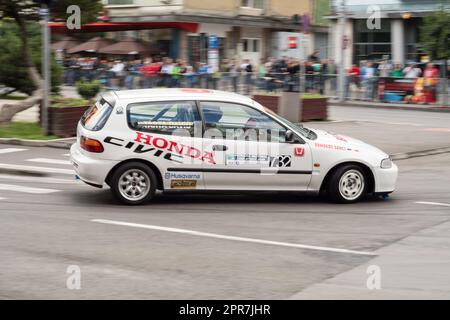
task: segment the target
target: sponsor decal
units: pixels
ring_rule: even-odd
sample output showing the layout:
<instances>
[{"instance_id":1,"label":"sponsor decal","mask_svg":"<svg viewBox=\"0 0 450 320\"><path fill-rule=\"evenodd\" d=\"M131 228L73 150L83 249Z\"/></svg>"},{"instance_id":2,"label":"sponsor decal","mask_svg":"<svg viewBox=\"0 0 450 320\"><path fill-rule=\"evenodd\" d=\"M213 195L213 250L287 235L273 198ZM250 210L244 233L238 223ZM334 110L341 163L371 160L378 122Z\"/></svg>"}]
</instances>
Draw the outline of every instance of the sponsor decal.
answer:
<instances>
[{"instance_id":1,"label":"sponsor decal","mask_svg":"<svg viewBox=\"0 0 450 320\"><path fill-rule=\"evenodd\" d=\"M332 150L345 151L347 150L347 148L342 146L334 145L331 144L315 143L315 147L320 148Z\"/></svg>"},{"instance_id":2,"label":"sponsor decal","mask_svg":"<svg viewBox=\"0 0 450 320\"><path fill-rule=\"evenodd\" d=\"M185 156L200 160L212 164L217 164L214 160L212 152L202 152L198 149L194 147L185 145L174 141L167 140L162 137L155 137L149 134L142 133L140 132L136 132L136 137L134 140L135 142L150 146L154 146L158 149L165 151L181 156Z\"/></svg>"},{"instance_id":3,"label":"sponsor decal","mask_svg":"<svg viewBox=\"0 0 450 320\"><path fill-rule=\"evenodd\" d=\"M137 124L140 129L191 129L195 123L191 122L171 121L141 121L143 122L138 122Z\"/></svg>"},{"instance_id":4,"label":"sponsor decal","mask_svg":"<svg viewBox=\"0 0 450 320\"><path fill-rule=\"evenodd\" d=\"M287 155L284 155L272 157L268 155L255 155L242 154L238 155L226 155L226 165L235 166L257 165L264 167L291 167L291 156Z\"/></svg>"},{"instance_id":5,"label":"sponsor decal","mask_svg":"<svg viewBox=\"0 0 450 320\"><path fill-rule=\"evenodd\" d=\"M296 147L294 150L294 152L295 156L299 157L303 157L304 155L305 149L301 147Z\"/></svg>"},{"instance_id":6,"label":"sponsor decal","mask_svg":"<svg viewBox=\"0 0 450 320\"><path fill-rule=\"evenodd\" d=\"M242 165L262 165L269 166L270 162L270 157L267 155L254 155L242 154L240 155L227 155L226 158L226 165L233 165L237 166Z\"/></svg>"},{"instance_id":7,"label":"sponsor decal","mask_svg":"<svg viewBox=\"0 0 450 320\"><path fill-rule=\"evenodd\" d=\"M347 142L347 140L341 136L337 135L334 137L338 140L345 142Z\"/></svg>"},{"instance_id":8,"label":"sponsor decal","mask_svg":"<svg viewBox=\"0 0 450 320\"><path fill-rule=\"evenodd\" d=\"M197 185L197 180L186 180L181 179L177 180L171 180L171 188L178 189L195 189Z\"/></svg>"},{"instance_id":9,"label":"sponsor decal","mask_svg":"<svg viewBox=\"0 0 450 320\"><path fill-rule=\"evenodd\" d=\"M162 150L157 149L154 147L147 147L143 145L132 142L126 142L122 139L109 136L104 139L104 142L116 146L123 147L132 151L132 152L140 154L145 153L151 153L155 157L161 157L167 160L178 163L182 163L181 158L184 158L180 155L174 154L170 152L166 152Z\"/></svg>"},{"instance_id":10,"label":"sponsor decal","mask_svg":"<svg viewBox=\"0 0 450 320\"><path fill-rule=\"evenodd\" d=\"M168 180L175 179L201 180L202 178L202 173L182 172L166 172L164 175L164 179Z\"/></svg>"}]
</instances>

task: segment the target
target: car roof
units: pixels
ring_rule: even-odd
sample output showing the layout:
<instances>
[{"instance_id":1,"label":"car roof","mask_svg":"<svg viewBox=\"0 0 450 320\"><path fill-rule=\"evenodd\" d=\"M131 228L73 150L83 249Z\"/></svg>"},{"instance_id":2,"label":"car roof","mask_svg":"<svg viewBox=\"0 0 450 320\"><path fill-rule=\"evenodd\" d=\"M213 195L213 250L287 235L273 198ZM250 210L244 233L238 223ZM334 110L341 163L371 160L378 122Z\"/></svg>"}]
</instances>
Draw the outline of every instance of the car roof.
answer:
<instances>
[{"instance_id":1,"label":"car roof","mask_svg":"<svg viewBox=\"0 0 450 320\"><path fill-rule=\"evenodd\" d=\"M257 106L251 98L238 94L230 92L215 90L195 88L157 88L153 89L146 89L124 90L113 91L118 100L139 100L152 99L150 100L158 99L170 101L171 100L178 100L182 99L189 100L201 100L206 101L211 100L216 101L233 102L253 105Z\"/></svg>"}]
</instances>

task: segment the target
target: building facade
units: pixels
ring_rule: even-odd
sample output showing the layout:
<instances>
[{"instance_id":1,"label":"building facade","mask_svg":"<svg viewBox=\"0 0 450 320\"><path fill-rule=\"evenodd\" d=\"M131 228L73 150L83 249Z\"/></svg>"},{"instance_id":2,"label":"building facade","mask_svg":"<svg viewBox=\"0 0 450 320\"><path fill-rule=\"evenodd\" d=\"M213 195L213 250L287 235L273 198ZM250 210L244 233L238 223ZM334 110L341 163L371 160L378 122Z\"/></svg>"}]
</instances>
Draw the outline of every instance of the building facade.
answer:
<instances>
[{"instance_id":1,"label":"building facade","mask_svg":"<svg viewBox=\"0 0 450 320\"><path fill-rule=\"evenodd\" d=\"M425 54L420 45L420 27L423 17L441 9L450 10L450 1L432 0L380 0L376 1L368 0L332 0L331 21L330 27L329 47L334 49L329 54L337 61L341 61L341 55L344 51L344 61L346 67L364 60L371 60L375 61L388 59L395 63L403 64L410 62L419 62L423 59ZM345 9L346 21L344 29L339 23L338 16Z\"/></svg>"},{"instance_id":2,"label":"building facade","mask_svg":"<svg viewBox=\"0 0 450 320\"><path fill-rule=\"evenodd\" d=\"M190 32L177 28L153 29L127 32L126 36L133 36L145 39L173 58L183 58L191 63L198 62L207 62L212 50L211 44L217 47L219 60L234 58L238 60L249 59L255 64L271 56L290 56L303 59L317 48L324 56L328 53L326 40L328 29L324 23L316 23L314 18L315 0L226 0L222 1L212 0L104 0L104 5L111 22L183 22L198 23L197 32ZM296 40L296 46L288 46L288 41L275 41L281 37L285 37ZM314 39L318 39L317 46Z\"/></svg>"}]
</instances>

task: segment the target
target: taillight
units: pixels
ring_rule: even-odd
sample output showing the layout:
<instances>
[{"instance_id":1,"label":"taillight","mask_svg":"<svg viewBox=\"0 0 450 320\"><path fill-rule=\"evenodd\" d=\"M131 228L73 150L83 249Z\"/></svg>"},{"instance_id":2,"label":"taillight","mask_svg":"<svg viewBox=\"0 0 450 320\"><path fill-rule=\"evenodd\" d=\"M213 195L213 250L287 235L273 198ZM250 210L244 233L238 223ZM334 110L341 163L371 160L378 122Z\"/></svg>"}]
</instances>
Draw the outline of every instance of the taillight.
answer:
<instances>
[{"instance_id":1,"label":"taillight","mask_svg":"<svg viewBox=\"0 0 450 320\"><path fill-rule=\"evenodd\" d=\"M98 140L92 139L82 136L80 138L80 147L89 152L96 153L102 153L104 150L104 148L102 144Z\"/></svg>"}]
</instances>

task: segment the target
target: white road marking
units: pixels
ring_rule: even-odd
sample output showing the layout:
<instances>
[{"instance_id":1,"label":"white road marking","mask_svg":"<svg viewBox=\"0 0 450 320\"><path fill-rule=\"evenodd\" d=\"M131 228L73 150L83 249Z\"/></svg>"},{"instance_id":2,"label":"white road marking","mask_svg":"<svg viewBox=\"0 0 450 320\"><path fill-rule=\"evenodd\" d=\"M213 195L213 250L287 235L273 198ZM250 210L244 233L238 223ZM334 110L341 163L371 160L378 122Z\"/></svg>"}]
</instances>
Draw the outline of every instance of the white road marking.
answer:
<instances>
[{"instance_id":1,"label":"white road marking","mask_svg":"<svg viewBox=\"0 0 450 320\"><path fill-rule=\"evenodd\" d=\"M45 177L28 176L24 176L9 174L0 174L0 179L4 180L8 180L25 181L37 183L64 184L81 184L80 180L70 179L64 179Z\"/></svg>"},{"instance_id":2,"label":"white road marking","mask_svg":"<svg viewBox=\"0 0 450 320\"><path fill-rule=\"evenodd\" d=\"M60 191L60 190L41 188L37 188L22 186L7 184L0 184L0 190L14 191L19 192L35 194L43 194L52 193Z\"/></svg>"},{"instance_id":3,"label":"white road marking","mask_svg":"<svg viewBox=\"0 0 450 320\"><path fill-rule=\"evenodd\" d=\"M0 197L0 200L5 200L7 198Z\"/></svg>"},{"instance_id":4,"label":"white road marking","mask_svg":"<svg viewBox=\"0 0 450 320\"><path fill-rule=\"evenodd\" d=\"M428 128L424 129L425 131L438 132L450 132L450 128Z\"/></svg>"},{"instance_id":5,"label":"white road marking","mask_svg":"<svg viewBox=\"0 0 450 320\"><path fill-rule=\"evenodd\" d=\"M28 149L16 148L3 148L5 149L0 149L0 154L12 153L15 152L25 151Z\"/></svg>"},{"instance_id":6,"label":"white road marking","mask_svg":"<svg viewBox=\"0 0 450 320\"><path fill-rule=\"evenodd\" d=\"M439 206L450 207L450 204L445 203L431 202L421 201L419 201L414 203L419 204L432 205Z\"/></svg>"},{"instance_id":7,"label":"white road marking","mask_svg":"<svg viewBox=\"0 0 450 320\"><path fill-rule=\"evenodd\" d=\"M232 236L210 233L203 232L191 230L167 227L151 225L133 223L118 221L102 219L91 219L92 222L107 224L116 225L139 228L162 231L177 233L187 234L195 236L208 237L212 238L230 240L235 241L257 243L262 244L305 249L325 251L363 255L375 256L377 254L370 252L358 251L345 249L326 247L291 243L259 239L242 237Z\"/></svg>"},{"instance_id":8,"label":"white road marking","mask_svg":"<svg viewBox=\"0 0 450 320\"><path fill-rule=\"evenodd\" d=\"M68 153L62 155L65 156L69 157L71 155Z\"/></svg>"},{"instance_id":9,"label":"white road marking","mask_svg":"<svg viewBox=\"0 0 450 320\"><path fill-rule=\"evenodd\" d=\"M27 159L26 161L33 162L44 163L53 164L70 165L71 165L71 162L67 160L52 159L46 158L35 158L31 159Z\"/></svg>"},{"instance_id":10,"label":"white road marking","mask_svg":"<svg viewBox=\"0 0 450 320\"><path fill-rule=\"evenodd\" d=\"M49 173L53 173L66 174L73 175L75 174L74 170L68 169L53 168L45 167L28 166L24 165L14 165L10 164L0 163L0 169L1 169L22 170L32 172Z\"/></svg>"}]
</instances>

